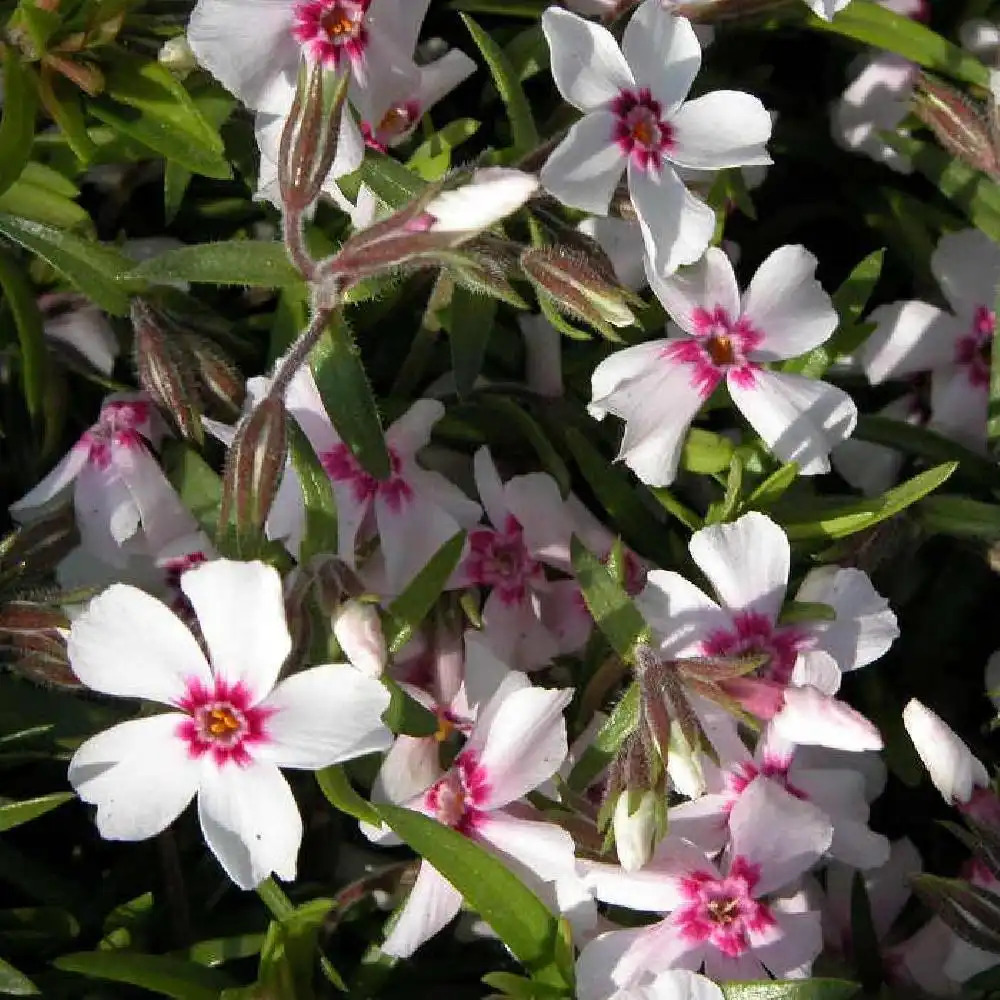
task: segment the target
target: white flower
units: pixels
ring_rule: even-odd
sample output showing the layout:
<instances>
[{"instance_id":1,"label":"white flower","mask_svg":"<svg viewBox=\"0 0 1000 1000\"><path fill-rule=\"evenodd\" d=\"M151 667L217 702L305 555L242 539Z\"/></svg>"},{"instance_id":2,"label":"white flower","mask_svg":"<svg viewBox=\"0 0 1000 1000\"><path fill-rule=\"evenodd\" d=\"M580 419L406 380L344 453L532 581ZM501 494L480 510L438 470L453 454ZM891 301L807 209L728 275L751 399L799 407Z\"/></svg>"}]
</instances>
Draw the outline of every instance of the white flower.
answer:
<instances>
[{"instance_id":1,"label":"white flower","mask_svg":"<svg viewBox=\"0 0 1000 1000\"><path fill-rule=\"evenodd\" d=\"M774 372L765 367L766 362L797 356L826 341L835 330L839 319L830 299L814 277L817 259L802 246L784 246L773 252L761 265L741 299L732 263L721 249L711 247L699 263L666 280L649 272L651 287L682 333L612 353L593 372L591 414L599 418L611 412L627 422L618 456L647 484L659 486L673 482L687 429L700 407L724 379L736 406L779 459L798 462L803 475L828 472L830 447L851 435L858 415L852 399L837 387L799 375Z\"/></svg>"},{"instance_id":2,"label":"white flower","mask_svg":"<svg viewBox=\"0 0 1000 1000\"><path fill-rule=\"evenodd\" d=\"M614 841L617 855L623 869L628 872L638 871L649 859L652 852L655 833L655 819L656 797L652 791L642 792L635 810L630 813L630 794L627 789L620 794L616 803L613 816Z\"/></svg>"},{"instance_id":3,"label":"white flower","mask_svg":"<svg viewBox=\"0 0 1000 1000\"><path fill-rule=\"evenodd\" d=\"M348 660L365 673L376 678L382 675L388 660L388 653L378 610L372 603L351 599L339 607L332 618L333 634Z\"/></svg>"},{"instance_id":4,"label":"white flower","mask_svg":"<svg viewBox=\"0 0 1000 1000\"><path fill-rule=\"evenodd\" d=\"M541 24L550 47L553 78L562 96L585 114L545 163L541 173L542 186L565 204L604 216L623 171L627 171L629 189L653 266L657 274L669 274L680 265L698 260L708 245L715 227L715 212L686 189L673 166L711 170L771 162L764 147L771 134L771 117L757 98L738 91L716 91L690 101L684 101L701 64L701 48L690 22L666 12L659 0L644 0L626 27L621 51L608 30L556 7L544 12Z\"/></svg>"},{"instance_id":5,"label":"white flower","mask_svg":"<svg viewBox=\"0 0 1000 1000\"><path fill-rule=\"evenodd\" d=\"M114 696L146 699L170 706L173 711L123 722L83 743L70 762L69 781L83 800L97 806L97 828L107 839L140 840L156 835L174 821L196 795L200 824L207 843L233 881L242 888L251 889L272 873L293 880L303 827L294 798L278 767L314 770L387 747L392 737L380 719L390 700L384 686L348 665L325 665L302 671L276 683L291 646L279 573L265 564L217 560L192 569L181 577L180 586L195 612L208 652L208 660L190 630L160 602L132 586L116 584L94 600L72 626L67 649L74 673L91 689Z\"/></svg>"},{"instance_id":6,"label":"white flower","mask_svg":"<svg viewBox=\"0 0 1000 1000\"><path fill-rule=\"evenodd\" d=\"M930 427L977 449L985 447L990 361L996 320L994 310L1000 279L1000 247L977 228L943 235L931 258L931 268L951 311L917 300L899 301L876 308L869 318L878 325L861 349L859 358L869 379L874 385L891 378L901 378L930 371Z\"/></svg>"}]
</instances>

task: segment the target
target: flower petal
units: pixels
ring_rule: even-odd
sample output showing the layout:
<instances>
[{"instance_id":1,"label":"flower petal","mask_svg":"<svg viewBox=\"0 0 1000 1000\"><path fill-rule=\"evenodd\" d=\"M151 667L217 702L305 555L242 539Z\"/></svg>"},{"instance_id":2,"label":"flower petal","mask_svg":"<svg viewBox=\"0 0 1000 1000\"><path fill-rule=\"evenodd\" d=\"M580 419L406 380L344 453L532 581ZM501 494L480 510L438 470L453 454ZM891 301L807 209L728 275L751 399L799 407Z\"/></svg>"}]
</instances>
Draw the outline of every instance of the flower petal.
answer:
<instances>
[{"instance_id":1,"label":"flower petal","mask_svg":"<svg viewBox=\"0 0 1000 1000\"><path fill-rule=\"evenodd\" d=\"M614 38L606 28L589 22L570 12L551 6L542 15L542 28L550 50L552 76L563 98L585 113L602 107L617 97L620 91L634 86L633 75Z\"/></svg>"},{"instance_id":2,"label":"flower petal","mask_svg":"<svg viewBox=\"0 0 1000 1000\"><path fill-rule=\"evenodd\" d=\"M697 311L711 311L720 308L734 320L740 313L740 292L733 267L727 255L717 247L709 247L702 259L666 278L658 276L650 267L647 258L647 277L651 288L671 318L687 333L694 334L699 328L693 316Z\"/></svg>"},{"instance_id":3,"label":"flower petal","mask_svg":"<svg viewBox=\"0 0 1000 1000\"><path fill-rule=\"evenodd\" d=\"M622 50L637 83L641 87L647 87L668 112L684 100L700 68L702 56L701 46L691 24L686 18L673 15L660 0L645 0L632 16L623 34Z\"/></svg>"},{"instance_id":4,"label":"flower petal","mask_svg":"<svg viewBox=\"0 0 1000 1000\"><path fill-rule=\"evenodd\" d=\"M813 961L823 948L823 942L820 913L814 912L783 913L777 910L774 915L779 927L779 933L774 941L755 950L756 957L764 964L772 975L779 979L800 978L808 975Z\"/></svg>"},{"instance_id":5,"label":"flower petal","mask_svg":"<svg viewBox=\"0 0 1000 1000\"><path fill-rule=\"evenodd\" d=\"M462 754L474 753L490 787L481 803L476 803L484 810L494 809L521 798L553 775L565 759L568 749L565 720L561 714L572 698L572 689L545 689L532 687L497 695L502 698L494 712L486 715L486 725L477 724Z\"/></svg>"},{"instance_id":6,"label":"flower petal","mask_svg":"<svg viewBox=\"0 0 1000 1000\"><path fill-rule=\"evenodd\" d=\"M611 198L626 166L626 156L614 140L615 118L611 111L597 110L587 114L573 125L566 136L548 158L539 175L542 187L563 204L599 215L607 215Z\"/></svg>"},{"instance_id":7,"label":"flower petal","mask_svg":"<svg viewBox=\"0 0 1000 1000\"><path fill-rule=\"evenodd\" d=\"M626 930L615 930L602 933L585 944L576 963L576 1000L608 1000L613 997L619 1000L632 999L632 994L618 993L618 985L612 977L613 970L619 960L629 949L636 939L646 933L647 927L639 927Z\"/></svg>"},{"instance_id":8,"label":"flower petal","mask_svg":"<svg viewBox=\"0 0 1000 1000\"><path fill-rule=\"evenodd\" d=\"M681 167L712 170L751 165L769 165L772 161L764 146L771 136L772 122L770 115L758 98L744 92L721 90L709 93L683 104L670 118L673 142L667 153L670 160Z\"/></svg>"},{"instance_id":9,"label":"flower petal","mask_svg":"<svg viewBox=\"0 0 1000 1000\"><path fill-rule=\"evenodd\" d=\"M574 842L569 833L552 823L520 818L502 810L495 810L477 821L475 831L477 836L501 853L514 858L545 881L550 881L571 876L575 873Z\"/></svg>"},{"instance_id":10,"label":"flower petal","mask_svg":"<svg viewBox=\"0 0 1000 1000\"><path fill-rule=\"evenodd\" d=\"M475 452L473 465L475 481L480 500L489 520L498 531L506 531L507 517L511 513L508 509L504 493L504 487L488 446L484 445Z\"/></svg>"},{"instance_id":11,"label":"flower petal","mask_svg":"<svg viewBox=\"0 0 1000 1000\"><path fill-rule=\"evenodd\" d=\"M695 562L710 581L722 605L729 610L758 612L773 622L777 619L784 598L790 567L790 547L784 531L766 515L750 511L732 523L712 525L695 532L689 544L689 550Z\"/></svg>"},{"instance_id":12,"label":"flower petal","mask_svg":"<svg viewBox=\"0 0 1000 1000\"><path fill-rule=\"evenodd\" d=\"M279 114L286 113L291 104L300 57L300 48L293 36L293 6L285 0L198 0L188 25L187 37L198 62L249 108Z\"/></svg>"},{"instance_id":13,"label":"flower petal","mask_svg":"<svg viewBox=\"0 0 1000 1000\"><path fill-rule=\"evenodd\" d=\"M862 715L843 702L831 697L812 687L790 687L784 691L784 705L773 718L773 726L780 737L796 744L821 746L853 752L882 749L883 743L876 727Z\"/></svg>"},{"instance_id":14,"label":"flower petal","mask_svg":"<svg viewBox=\"0 0 1000 1000\"><path fill-rule=\"evenodd\" d=\"M931 257L931 269L949 303L959 316L972 312L976 307L984 306L992 311L1000 284L1000 247L979 229L968 229L943 235Z\"/></svg>"},{"instance_id":15,"label":"flower petal","mask_svg":"<svg viewBox=\"0 0 1000 1000\"><path fill-rule=\"evenodd\" d=\"M97 806L95 821L102 838L114 840L139 841L162 832L185 810L199 786L200 765L188 752L186 744L176 733L185 716L178 713L165 714L123 722L89 739L76 751L69 765L68 776L71 785L83 801Z\"/></svg>"},{"instance_id":16,"label":"flower petal","mask_svg":"<svg viewBox=\"0 0 1000 1000\"><path fill-rule=\"evenodd\" d=\"M760 346L750 353L755 360L771 361L800 355L826 341L837 327L839 319L830 297L815 278L817 258L802 246L789 244L776 250L761 264L750 283L743 300L743 315L764 338Z\"/></svg>"},{"instance_id":17,"label":"flower petal","mask_svg":"<svg viewBox=\"0 0 1000 1000\"><path fill-rule=\"evenodd\" d=\"M279 683L260 706L272 713L266 723L268 742L253 752L255 757L268 760L278 766L314 770L370 753L386 750L391 745L392 735L381 720L381 715L389 707L390 693L379 681L346 664L318 666L296 673Z\"/></svg>"},{"instance_id":18,"label":"flower petal","mask_svg":"<svg viewBox=\"0 0 1000 1000\"><path fill-rule=\"evenodd\" d=\"M653 570L648 574L646 586L635 599L636 606L657 635L659 652L666 658L700 654L702 642L709 634L720 629L727 630L732 628L731 618L712 600L693 584L673 571Z\"/></svg>"},{"instance_id":19,"label":"flower petal","mask_svg":"<svg viewBox=\"0 0 1000 1000\"><path fill-rule=\"evenodd\" d=\"M636 291L646 284L644 264L645 253L641 230L635 221L609 217L590 217L579 224L578 229L595 240L610 260L615 274L620 282L626 287Z\"/></svg>"},{"instance_id":20,"label":"flower petal","mask_svg":"<svg viewBox=\"0 0 1000 1000\"><path fill-rule=\"evenodd\" d=\"M426 861L422 860L417 877L406 903L398 915L391 931L380 949L386 954L399 958L408 958L422 944L441 930L458 914L462 903L462 895L435 869Z\"/></svg>"},{"instance_id":21,"label":"flower petal","mask_svg":"<svg viewBox=\"0 0 1000 1000\"><path fill-rule=\"evenodd\" d=\"M922 301L896 301L876 308L869 316L869 321L876 323L876 329L866 340L859 353L859 359L867 377L874 385L890 378L901 378L948 364L954 359L957 341L963 331L953 315Z\"/></svg>"},{"instance_id":22,"label":"flower petal","mask_svg":"<svg viewBox=\"0 0 1000 1000\"><path fill-rule=\"evenodd\" d=\"M761 896L777 891L788 885L814 865L830 846L833 836L833 829L829 819L821 809L792 795L776 782L765 778L754 778L737 800L730 814L731 852L733 858L742 857L759 867L759 880L753 888L754 895ZM774 837L775 824L781 824L782 837Z\"/></svg>"},{"instance_id":23,"label":"flower petal","mask_svg":"<svg viewBox=\"0 0 1000 1000\"><path fill-rule=\"evenodd\" d=\"M246 562L221 559L205 563L185 573L181 579L181 589L192 605L208 648L214 675L231 686L242 685L248 690L254 705L271 691L292 645L286 621L281 577L274 568L258 561Z\"/></svg>"},{"instance_id":24,"label":"flower petal","mask_svg":"<svg viewBox=\"0 0 1000 1000\"><path fill-rule=\"evenodd\" d=\"M734 403L775 456L784 462L798 462L802 476L821 474L830 471L830 452L835 445L849 437L857 423L857 407L846 392L828 383L798 375L760 369L752 372L752 385L730 374L726 379Z\"/></svg>"},{"instance_id":25,"label":"flower petal","mask_svg":"<svg viewBox=\"0 0 1000 1000\"><path fill-rule=\"evenodd\" d=\"M45 477L30 491L9 507L12 517L19 521L29 520L23 516L36 508L41 508L57 497L70 486L87 464L89 457L89 448L84 440L75 445Z\"/></svg>"},{"instance_id":26,"label":"flower petal","mask_svg":"<svg viewBox=\"0 0 1000 1000\"><path fill-rule=\"evenodd\" d=\"M984 451L986 443L986 425L988 413L988 387L984 384L975 384L970 380L967 367L948 367L933 371L931 378L931 418L929 426L977 451Z\"/></svg>"},{"instance_id":27,"label":"flower petal","mask_svg":"<svg viewBox=\"0 0 1000 1000\"><path fill-rule=\"evenodd\" d=\"M292 882L296 875L297 856L302 836L302 822L294 797L287 782L275 766L265 762L253 762L246 766L228 764L220 768L209 760L203 768L198 799L199 821L207 843L230 878L242 889L253 889L273 873L283 880Z\"/></svg>"},{"instance_id":28,"label":"flower petal","mask_svg":"<svg viewBox=\"0 0 1000 1000\"><path fill-rule=\"evenodd\" d=\"M203 653L191 632L163 603L134 587L116 583L91 601L87 608L72 624L67 649L73 671L85 685L93 690L120 697L144 698L167 704L178 704L185 696L188 682L195 681L210 689L213 679Z\"/></svg>"}]
</instances>

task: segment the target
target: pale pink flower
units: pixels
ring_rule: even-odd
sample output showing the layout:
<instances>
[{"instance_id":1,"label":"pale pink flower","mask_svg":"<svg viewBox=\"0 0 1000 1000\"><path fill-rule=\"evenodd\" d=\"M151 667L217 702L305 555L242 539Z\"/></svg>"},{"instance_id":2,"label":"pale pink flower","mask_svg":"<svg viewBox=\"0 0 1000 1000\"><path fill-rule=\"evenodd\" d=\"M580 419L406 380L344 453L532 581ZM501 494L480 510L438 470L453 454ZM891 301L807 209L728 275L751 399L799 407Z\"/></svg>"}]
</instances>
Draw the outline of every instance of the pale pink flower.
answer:
<instances>
[{"instance_id":1,"label":"pale pink flower","mask_svg":"<svg viewBox=\"0 0 1000 1000\"><path fill-rule=\"evenodd\" d=\"M575 872L573 840L565 830L544 820L520 799L554 775L567 754L566 726L561 713L572 698L572 690L547 690L530 686L523 674L511 673L492 700L481 711L468 740L450 769L406 805L469 837L524 873L549 883ZM463 895L424 859L411 892L381 950L390 955L406 958L458 914Z\"/></svg>"},{"instance_id":2,"label":"pale pink flower","mask_svg":"<svg viewBox=\"0 0 1000 1000\"><path fill-rule=\"evenodd\" d=\"M279 573L265 564L215 560L184 573L179 584L195 613L208 658L192 633L165 605L134 587L118 584L98 596L72 625L67 649L74 672L91 689L117 697L145 699L170 706L173 711L123 722L83 743L70 762L69 781L83 800L97 806L97 829L108 839L141 840L158 834L177 818L195 796L204 839L228 874L242 888L253 888L273 872L285 880L294 879L302 826L293 795L278 767L314 770L357 756L385 749L392 737L380 719L390 700L384 686L349 665L325 665L303 671L277 682L291 648Z\"/></svg>"},{"instance_id":3,"label":"pale pink flower","mask_svg":"<svg viewBox=\"0 0 1000 1000\"><path fill-rule=\"evenodd\" d=\"M123 566L132 554L154 554L178 537L190 532L192 521L146 443L157 444L164 433L163 423L151 401L142 393L112 395L104 402L97 422L85 432L74 447L36 487L9 508L17 521L27 521L71 489L83 547L106 564Z\"/></svg>"},{"instance_id":4,"label":"pale pink flower","mask_svg":"<svg viewBox=\"0 0 1000 1000\"><path fill-rule=\"evenodd\" d=\"M701 848L672 834L663 840L644 869L631 873L605 863L581 862L586 881L600 900L633 909L668 914L662 921L641 928L604 934L585 948L580 966L606 967L614 984L624 989L639 983L644 976L670 969L700 970L715 980L759 980L771 975L778 979L804 977L823 946L818 912L788 912L772 897L791 886L829 849L833 830L819 811L789 794L773 782L754 781L733 807L730 817L731 840L720 867L707 859ZM774 837L776 827L782 830L782 837Z\"/></svg>"},{"instance_id":5,"label":"pale pink flower","mask_svg":"<svg viewBox=\"0 0 1000 1000\"><path fill-rule=\"evenodd\" d=\"M766 363L799 355L828 340L839 322L831 301L814 276L817 259L802 246L785 246L773 252L761 265L741 299L732 265L722 249L710 248L701 262L671 278L661 279L649 270L650 285L680 330L668 337L614 352L593 371L590 413L598 419L610 413L627 422L618 457L645 483L657 486L673 482L687 429L704 402L724 380L735 405L779 460L798 462L803 475L829 472L829 450L852 433L858 413L852 399L839 388L804 376L768 370Z\"/></svg>"},{"instance_id":6,"label":"pale pink flower","mask_svg":"<svg viewBox=\"0 0 1000 1000\"><path fill-rule=\"evenodd\" d=\"M563 98L584 113L542 168L541 185L564 204L604 216L622 174L627 172L628 185L654 272L665 275L700 258L710 241L715 227L715 212L690 192L678 176L675 166L709 170L771 162L764 147L771 134L771 119L759 99L739 91L718 91L685 100L701 64L701 47L689 20L671 15L658 0L645 0L632 16L624 32L621 50L609 30L553 6L544 12L541 24L550 48L552 76Z\"/></svg>"},{"instance_id":7,"label":"pale pink flower","mask_svg":"<svg viewBox=\"0 0 1000 1000\"><path fill-rule=\"evenodd\" d=\"M576 1000L724 1000L723 990L708 978L685 970L669 970L654 976L644 977L640 983L624 989L617 989L611 981L605 982L593 977L589 961L586 965L582 963L578 966Z\"/></svg>"},{"instance_id":8,"label":"pale pink flower","mask_svg":"<svg viewBox=\"0 0 1000 1000\"><path fill-rule=\"evenodd\" d=\"M872 724L833 696L839 687L841 673L864 666L885 653L898 633L894 615L861 570L824 567L809 573L796 595L796 601L827 603L838 616L832 621L810 621L784 625L778 623L790 573L790 547L784 531L763 513L749 512L732 523L712 525L695 532L688 547L693 560L713 587L718 603L674 571L651 571L636 603L654 632L659 652L664 659L764 655L767 661L753 675L722 681L719 686L753 715L774 721L776 734L796 744L812 744L853 751L881 748L881 739Z\"/></svg>"},{"instance_id":9,"label":"pale pink flower","mask_svg":"<svg viewBox=\"0 0 1000 1000\"><path fill-rule=\"evenodd\" d=\"M981 451L985 446L990 360L996 321L994 307L1000 280L1000 247L979 230L970 229L943 235L931 257L931 269L948 304L949 310L919 300L899 301L876 308L869 318L878 326L860 350L859 358L870 381L876 385L888 379L907 377L930 371L930 427Z\"/></svg>"}]
</instances>

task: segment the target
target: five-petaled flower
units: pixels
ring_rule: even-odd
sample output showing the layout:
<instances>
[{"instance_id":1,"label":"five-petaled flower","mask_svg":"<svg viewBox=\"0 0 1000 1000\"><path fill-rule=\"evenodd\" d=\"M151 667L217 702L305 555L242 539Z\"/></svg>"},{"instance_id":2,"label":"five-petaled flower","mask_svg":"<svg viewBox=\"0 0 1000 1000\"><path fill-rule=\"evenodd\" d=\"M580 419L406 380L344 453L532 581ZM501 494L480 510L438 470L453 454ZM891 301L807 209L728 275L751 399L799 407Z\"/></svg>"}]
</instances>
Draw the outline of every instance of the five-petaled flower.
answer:
<instances>
[{"instance_id":1,"label":"five-petaled flower","mask_svg":"<svg viewBox=\"0 0 1000 1000\"><path fill-rule=\"evenodd\" d=\"M142 840L164 831L197 795L199 818L204 839L230 877L243 889L253 888L272 873L293 880L303 827L293 794L278 768L317 769L390 746L391 735L379 717L389 705L389 693L379 682L346 664L317 666L277 681L291 648L279 573L265 564L216 560L187 571L179 584L193 609L208 658L193 633L165 605L134 587L117 583L101 594L73 624L67 644L71 667L82 682L93 690L120 697L141 698L170 706L174 710L121 723L83 743L71 760L68 779L83 800L97 806L96 823L105 839Z\"/></svg>"}]
</instances>

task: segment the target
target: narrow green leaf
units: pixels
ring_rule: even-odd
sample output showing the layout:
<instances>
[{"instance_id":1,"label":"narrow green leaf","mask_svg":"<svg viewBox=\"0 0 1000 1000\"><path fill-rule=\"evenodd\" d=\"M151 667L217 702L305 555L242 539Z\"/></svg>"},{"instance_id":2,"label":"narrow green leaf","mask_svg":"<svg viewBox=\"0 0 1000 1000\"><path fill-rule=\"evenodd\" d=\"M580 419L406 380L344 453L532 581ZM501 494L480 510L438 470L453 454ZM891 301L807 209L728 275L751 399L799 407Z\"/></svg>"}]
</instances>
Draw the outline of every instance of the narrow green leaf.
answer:
<instances>
[{"instance_id":1,"label":"narrow green leaf","mask_svg":"<svg viewBox=\"0 0 1000 1000\"><path fill-rule=\"evenodd\" d=\"M39 995L40 991L29 979L12 966L0 958L0 994L7 996L30 996Z\"/></svg>"},{"instance_id":2,"label":"narrow green leaf","mask_svg":"<svg viewBox=\"0 0 1000 1000\"><path fill-rule=\"evenodd\" d=\"M650 640L650 630L629 596L615 580L604 564L574 535L571 541L571 558L573 570L580 585L585 602L596 624L617 654L627 662L631 662L636 645Z\"/></svg>"},{"instance_id":3,"label":"narrow green leaf","mask_svg":"<svg viewBox=\"0 0 1000 1000\"><path fill-rule=\"evenodd\" d=\"M320 898L312 900L295 908L293 912L270 924L262 947L258 980L261 996L295 1000L315 1000L314 974L317 961L322 959L319 947L319 937L325 919L335 905L333 900ZM330 967L340 986L345 988L335 971Z\"/></svg>"},{"instance_id":4,"label":"narrow green leaf","mask_svg":"<svg viewBox=\"0 0 1000 1000\"><path fill-rule=\"evenodd\" d=\"M416 149L407 161L407 167L426 181L440 180L452 166L452 151L473 136L479 130L480 122L470 118L461 118L452 121L435 132Z\"/></svg>"},{"instance_id":5,"label":"narrow green leaf","mask_svg":"<svg viewBox=\"0 0 1000 1000\"><path fill-rule=\"evenodd\" d=\"M385 628L385 634L390 652L396 653L409 641L416 629L428 614L444 590L461 557L467 533L462 530L446 541L401 593L387 607L388 621Z\"/></svg>"},{"instance_id":6,"label":"narrow green leaf","mask_svg":"<svg viewBox=\"0 0 1000 1000\"><path fill-rule=\"evenodd\" d=\"M393 679L383 676L383 683L390 692L391 698L390 704L382 716L383 722L393 733L417 737L433 736L439 729L438 717L414 698Z\"/></svg>"},{"instance_id":7,"label":"narrow green leaf","mask_svg":"<svg viewBox=\"0 0 1000 1000\"><path fill-rule=\"evenodd\" d=\"M133 270L136 275L151 282L168 283L177 281L272 288L291 287L302 283L302 277L289 260L282 243L249 240L236 240L179 247L142 262Z\"/></svg>"},{"instance_id":8,"label":"narrow green leaf","mask_svg":"<svg viewBox=\"0 0 1000 1000\"><path fill-rule=\"evenodd\" d=\"M218 1000L219 993L231 983L222 973L198 964L167 956L108 950L104 951L72 953L55 959L54 964L59 970L78 973L87 977L129 984L175 1000Z\"/></svg>"},{"instance_id":9,"label":"narrow green leaf","mask_svg":"<svg viewBox=\"0 0 1000 1000\"><path fill-rule=\"evenodd\" d=\"M35 122L38 104L38 92L37 81L34 71L23 62L16 47L9 45L4 48L3 71L3 112L0 121L0 193L4 192L18 179L30 157L35 133Z\"/></svg>"},{"instance_id":10,"label":"narrow green leaf","mask_svg":"<svg viewBox=\"0 0 1000 1000\"><path fill-rule=\"evenodd\" d=\"M141 289L141 283L126 278L134 265L116 249L43 224L0 213L0 234L42 258L105 311L121 316L128 315L130 294Z\"/></svg>"},{"instance_id":11,"label":"narrow green leaf","mask_svg":"<svg viewBox=\"0 0 1000 1000\"><path fill-rule=\"evenodd\" d=\"M792 981L732 982L719 984L726 1000L849 1000L857 995L860 991L859 985L850 981L829 979L804 979Z\"/></svg>"},{"instance_id":12,"label":"narrow green leaf","mask_svg":"<svg viewBox=\"0 0 1000 1000\"><path fill-rule=\"evenodd\" d=\"M98 148L88 130L82 106L81 93L63 77L43 70L38 79L38 93L42 105L59 127L68 145L82 165L88 165L97 154Z\"/></svg>"},{"instance_id":13,"label":"narrow green leaf","mask_svg":"<svg viewBox=\"0 0 1000 1000\"><path fill-rule=\"evenodd\" d=\"M482 29L471 17L463 13L461 17L487 63L495 85L507 111L511 126L513 143L513 153L518 156L527 153L539 144L539 136L532 115L530 106L521 85L508 60L506 55L489 34Z\"/></svg>"},{"instance_id":14,"label":"narrow green leaf","mask_svg":"<svg viewBox=\"0 0 1000 1000\"><path fill-rule=\"evenodd\" d=\"M711 507L705 518L705 524L723 523L733 519L738 511L743 479L743 463L738 453L734 453L732 457L724 495L721 501Z\"/></svg>"},{"instance_id":15,"label":"narrow green leaf","mask_svg":"<svg viewBox=\"0 0 1000 1000\"><path fill-rule=\"evenodd\" d=\"M427 183L393 158L368 151L359 171L360 178L385 204L394 209L402 208L426 189Z\"/></svg>"},{"instance_id":16,"label":"narrow green leaf","mask_svg":"<svg viewBox=\"0 0 1000 1000\"><path fill-rule=\"evenodd\" d=\"M0 195L0 212L53 227L58 230L69 229L87 230L91 225L90 216L79 204L62 194L29 180L30 162L19 179Z\"/></svg>"},{"instance_id":17,"label":"narrow green leaf","mask_svg":"<svg viewBox=\"0 0 1000 1000\"><path fill-rule=\"evenodd\" d=\"M376 404L358 350L345 320L339 311L333 317L311 354L309 362L325 407L338 434L365 471L380 480L387 480L391 474L391 464Z\"/></svg>"},{"instance_id":18,"label":"narrow green leaf","mask_svg":"<svg viewBox=\"0 0 1000 1000\"><path fill-rule=\"evenodd\" d=\"M637 727L639 716L639 692L637 683L633 683L618 703L580 759L574 766L568 779L569 786L576 791L582 792L604 771L625 740Z\"/></svg>"},{"instance_id":19,"label":"narrow green leaf","mask_svg":"<svg viewBox=\"0 0 1000 1000\"><path fill-rule=\"evenodd\" d=\"M782 607L778 621L782 625L787 625L805 622L832 621L836 620L836 613L833 607L827 604L818 602L809 602L787 601Z\"/></svg>"},{"instance_id":20,"label":"narrow green leaf","mask_svg":"<svg viewBox=\"0 0 1000 1000\"><path fill-rule=\"evenodd\" d=\"M394 806L380 804L377 808L385 821L404 841L448 880L462 895L465 901L482 916L521 963L536 974L553 966L558 921L549 910L503 863L465 836L423 815Z\"/></svg>"},{"instance_id":21,"label":"narrow green leaf","mask_svg":"<svg viewBox=\"0 0 1000 1000\"><path fill-rule=\"evenodd\" d=\"M11 311L17 331L20 350L21 379L26 406L31 417L37 417L43 406L48 368L48 354L44 338L42 319L33 289L20 265L12 255L0 250L0 282L5 300Z\"/></svg>"},{"instance_id":22,"label":"narrow green leaf","mask_svg":"<svg viewBox=\"0 0 1000 1000\"><path fill-rule=\"evenodd\" d=\"M712 475L728 468L733 458L733 443L722 435L699 428L690 428L685 439L680 460L681 467L687 471L699 474Z\"/></svg>"},{"instance_id":23,"label":"narrow green leaf","mask_svg":"<svg viewBox=\"0 0 1000 1000\"><path fill-rule=\"evenodd\" d=\"M75 797L72 792L59 792L27 800L11 802L0 805L0 832L7 831L30 821L56 808Z\"/></svg>"},{"instance_id":24,"label":"narrow green leaf","mask_svg":"<svg viewBox=\"0 0 1000 1000\"><path fill-rule=\"evenodd\" d=\"M924 67L959 80L986 88L989 84L989 72L983 63L926 26L868 0L855 0L827 22L813 15L807 15L807 24L812 29L844 36L868 45L895 53Z\"/></svg>"},{"instance_id":25,"label":"narrow green leaf","mask_svg":"<svg viewBox=\"0 0 1000 1000\"><path fill-rule=\"evenodd\" d=\"M335 808L359 820L375 826L381 826L381 818L375 808L355 790L343 767L338 764L316 771L317 782L328 802Z\"/></svg>"},{"instance_id":26,"label":"narrow green leaf","mask_svg":"<svg viewBox=\"0 0 1000 1000\"><path fill-rule=\"evenodd\" d=\"M222 479L189 444L181 442L166 442L163 455L164 472L184 504L195 517L202 529L210 536L214 536L218 523L218 515L222 492Z\"/></svg>"},{"instance_id":27,"label":"narrow green leaf","mask_svg":"<svg viewBox=\"0 0 1000 1000\"><path fill-rule=\"evenodd\" d=\"M846 537L889 518L924 497L944 483L958 467L957 461L940 465L921 473L904 483L888 491L879 497L846 504L829 504L819 516L809 520L782 521L783 526L790 540L795 541L826 538L836 539Z\"/></svg>"},{"instance_id":28,"label":"narrow green leaf","mask_svg":"<svg viewBox=\"0 0 1000 1000\"><path fill-rule=\"evenodd\" d=\"M497 308L497 300L483 295L475 295L465 287L457 286L453 291L451 302L450 342L452 363L457 390L460 397L467 397L473 390L475 382L480 374L485 357L487 344L493 329Z\"/></svg>"},{"instance_id":29,"label":"narrow green leaf","mask_svg":"<svg viewBox=\"0 0 1000 1000\"><path fill-rule=\"evenodd\" d=\"M965 496L941 494L927 498L916 507L916 515L921 525L928 530L957 537L970 538L992 543L1000 538L1000 505L981 502Z\"/></svg>"},{"instance_id":30,"label":"narrow green leaf","mask_svg":"<svg viewBox=\"0 0 1000 1000\"><path fill-rule=\"evenodd\" d=\"M744 510L765 510L783 496L798 476L799 467L797 463L791 462L780 467L755 488L743 505Z\"/></svg>"},{"instance_id":31,"label":"narrow green leaf","mask_svg":"<svg viewBox=\"0 0 1000 1000\"><path fill-rule=\"evenodd\" d=\"M305 511L305 532L302 540L299 561L306 564L315 554L335 554L339 551L338 538L338 516L335 496L330 479L315 452L309 440L294 418L289 422L289 454L301 488Z\"/></svg>"}]
</instances>

